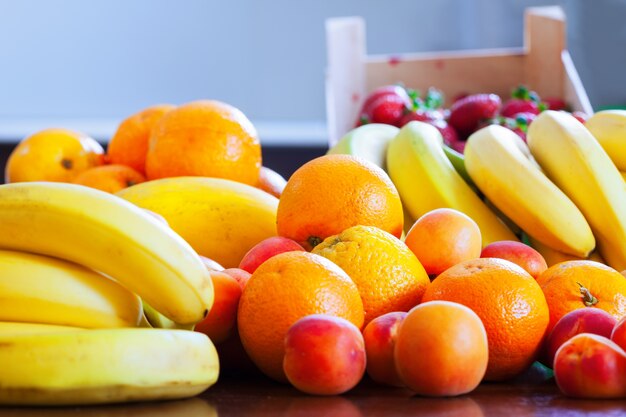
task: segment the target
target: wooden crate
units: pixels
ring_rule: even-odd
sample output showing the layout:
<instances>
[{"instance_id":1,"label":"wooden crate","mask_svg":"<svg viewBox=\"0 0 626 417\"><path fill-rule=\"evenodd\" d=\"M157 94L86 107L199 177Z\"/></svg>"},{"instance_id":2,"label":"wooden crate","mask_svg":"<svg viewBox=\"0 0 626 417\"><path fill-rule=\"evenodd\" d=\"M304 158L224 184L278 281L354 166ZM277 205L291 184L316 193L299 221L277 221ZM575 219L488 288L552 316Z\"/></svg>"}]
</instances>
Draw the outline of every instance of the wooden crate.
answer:
<instances>
[{"instance_id":1,"label":"wooden crate","mask_svg":"<svg viewBox=\"0 0 626 417\"><path fill-rule=\"evenodd\" d=\"M326 98L329 141L331 146L348 131L353 128L363 101L369 92L380 86L401 82L407 86L424 92L431 86L442 90L446 98L450 99L461 93L495 93L504 98L509 96L512 89L521 83L536 91L541 97L562 97L575 109L590 114L594 112L566 47L566 29L564 12L557 6L527 8L525 12L524 46L520 48L494 49L394 55L366 55L365 22L361 17L333 18L326 21L328 64L326 76Z\"/></svg>"}]
</instances>

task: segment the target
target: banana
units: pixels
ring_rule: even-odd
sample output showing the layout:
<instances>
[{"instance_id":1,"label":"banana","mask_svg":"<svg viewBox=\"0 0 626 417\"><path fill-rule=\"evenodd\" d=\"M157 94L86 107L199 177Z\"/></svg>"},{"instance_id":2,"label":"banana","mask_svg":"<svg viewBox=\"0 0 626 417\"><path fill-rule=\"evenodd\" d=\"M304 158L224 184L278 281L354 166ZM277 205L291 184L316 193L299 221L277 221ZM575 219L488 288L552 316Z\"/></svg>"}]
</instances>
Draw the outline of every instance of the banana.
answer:
<instances>
[{"instance_id":1,"label":"banana","mask_svg":"<svg viewBox=\"0 0 626 417\"><path fill-rule=\"evenodd\" d=\"M25 405L77 405L182 398L193 396L205 390L216 382L220 370L216 350L209 338L200 333L180 330L125 328L38 334L0 334L0 404Z\"/></svg>"},{"instance_id":2,"label":"banana","mask_svg":"<svg viewBox=\"0 0 626 417\"><path fill-rule=\"evenodd\" d=\"M626 269L626 188L619 172L607 154L586 127L572 116L564 112L544 111L530 125L528 133L528 144L533 155L549 178L577 205L589 223L595 236L599 252L610 266L620 271Z\"/></svg>"},{"instance_id":3,"label":"banana","mask_svg":"<svg viewBox=\"0 0 626 417\"><path fill-rule=\"evenodd\" d=\"M42 182L26 182L0 185L0 248L28 252L56 257L80 264L111 277L146 301L161 313L176 322L186 324L196 323L204 318L213 301L213 288L209 274L199 257L184 240L164 224L129 202L108 193L75 184Z\"/></svg>"},{"instance_id":4,"label":"banana","mask_svg":"<svg viewBox=\"0 0 626 417\"><path fill-rule=\"evenodd\" d=\"M118 283L94 271L70 262L45 256L12 251L0 250L0 317L0 321L14 321L91 328L124 327L135 327L139 325L142 312L140 299Z\"/></svg>"},{"instance_id":5,"label":"banana","mask_svg":"<svg viewBox=\"0 0 626 417\"><path fill-rule=\"evenodd\" d=\"M598 141L619 170L626 171L626 110L607 110L598 112L593 115L585 122L585 126Z\"/></svg>"},{"instance_id":6,"label":"banana","mask_svg":"<svg viewBox=\"0 0 626 417\"><path fill-rule=\"evenodd\" d=\"M54 333L63 333L73 331L86 331L86 329L75 327L46 324L0 321L0 335L17 334L31 334Z\"/></svg>"},{"instance_id":7,"label":"banana","mask_svg":"<svg viewBox=\"0 0 626 417\"><path fill-rule=\"evenodd\" d=\"M626 180L626 172L622 171L620 171L620 173L622 177L624 180L625 182Z\"/></svg>"},{"instance_id":8,"label":"banana","mask_svg":"<svg viewBox=\"0 0 626 417\"><path fill-rule=\"evenodd\" d=\"M443 142L439 131L434 127L426 123L414 121L404 126L396 137L390 141L387 157L387 163L389 174L399 192L404 205L408 210L411 217L417 219L427 212L437 208L448 207L461 211L473 219L481 230L483 247L494 241L505 240L519 240L504 224L480 199L456 171L446 156L442 147Z\"/></svg>"},{"instance_id":9,"label":"banana","mask_svg":"<svg viewBox=\"0 0 626 417\"><path fill-rule=\"evenodd\" d=\"M529 240L530 246L540 253L546 262L547 266L549 267L558 263L573 260L590 260L602 263L605 263L604 259L600 256L598 252L594 250L587 257L583 258L558 251L544 244L529 236Z\"/></svg>"},{"instance_id":10,"label":"banana","mask_svg":"<svg viewBox=\"0 0 626 417\"><path fill-rule=\"evenodd\" d=\"M397 127L385 124L372 123L358 127L350 131L345 135L332 147L328 150L327 154L346 154L361 157L375 164L386 171L386 158L387 148L390 140L398 134L399 130Z\"/></svg>"},{"instance_id":11,"label":"banana","mask_svg":"<svg viewBox=\"0 0 626 417\"><path fill-rule=\"evenodd\" d=\"M511 130L499 125L490 125L475 132L468 138L465 149L465 163L468 171L475 184L495 206L530 236L542 243L558 251L584 258L595 248L595 241L591 228L580 211L568 197L541 172L535 166L519 148L526 146L521 138Z\"/></svg>"},{"instance_id":12,"label":"banana","mask_svg":"<svg viewBox=\"0 0 626 417\"><path fill-rule=\"evenodd\" d=\"M162 329L175 329L190 330L194 330L195 325L181 324L175 322L169 319L161 314L148 304L144 302L143 305L143 309L144 317L148 325L143 327L159 328Z\"/></svg>"},{"instance_id":13,"label":"banana","mask_svg":"<svg viewBox=\"0 0 626 417\"><path fill-rule=\"evenodd\" d=\"M141 207L157 213L164 217L172 229L185 239L199 254L216 261L226 268L237 267L245 254L255 245L266 238L276 235L276 215L278 199L256 188L237 182L216 178L190 177L179 177L151 181L129 187L118 193L119 196Z\"/></svg>"}]
</instances>

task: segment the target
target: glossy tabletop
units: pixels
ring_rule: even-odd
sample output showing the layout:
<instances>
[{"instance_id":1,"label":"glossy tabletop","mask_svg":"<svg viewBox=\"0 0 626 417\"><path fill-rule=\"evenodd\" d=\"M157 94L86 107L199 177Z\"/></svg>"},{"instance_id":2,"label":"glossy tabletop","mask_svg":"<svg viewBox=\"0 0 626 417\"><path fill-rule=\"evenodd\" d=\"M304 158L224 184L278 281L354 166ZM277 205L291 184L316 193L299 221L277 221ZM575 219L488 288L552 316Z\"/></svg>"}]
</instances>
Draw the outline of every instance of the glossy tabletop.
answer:
<instances>
[{"instance_id":1,"label":"glossy tabletop","mask_svg":"<svg viewBox=\"0 0 626 417\"><path fill-rule=\"evenodd\" d=\"M522 384L483 384L471 394L455 398L427 398L414 396L409 390L383 387L365 379L357 388L342 396L322 397L307 396L288 386L275 383L262 377L249 377L245 379L223 379L200 396L187 400L125 405L70 408L0 408L0 417L11 416L84 416L113 417L130 416L173 417L288 416L308 417L423 416L468 417L491 416L626 416L626 401L586 400L569 399L561 395L552 381L536 385Z\"/></svg>"}]
</instances>

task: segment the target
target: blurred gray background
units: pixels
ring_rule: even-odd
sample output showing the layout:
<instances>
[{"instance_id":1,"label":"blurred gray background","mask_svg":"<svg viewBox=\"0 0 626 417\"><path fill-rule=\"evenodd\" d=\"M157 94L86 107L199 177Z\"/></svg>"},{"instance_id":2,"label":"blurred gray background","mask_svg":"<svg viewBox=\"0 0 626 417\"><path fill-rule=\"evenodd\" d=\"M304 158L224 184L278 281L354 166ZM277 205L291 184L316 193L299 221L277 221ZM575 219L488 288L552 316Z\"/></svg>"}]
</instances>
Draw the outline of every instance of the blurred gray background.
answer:
<instances>
[{"instance_id":1,"label":"blurred gray background","mask_svg":"<svg viewBox=\"0 0 626 417\"><path fill-rule=\"evenodd\" d=\"M626 0L439 0L337 1L241 0L226 1L200 0L0 0L0 139L15 140L40 128L56 125L84 130L105 142L122 118L156 102L178 104L201 98L215 98L238 106L258 126L264 144L319 144L325 142L324 73L326 58L324 21L327 17L360 15L366 19L368 53L394 53L521 46L523 39L523 9L530 6L561 4L567 13L569 49L594 107L626 104Z\"/></svg>"}]
</instances>

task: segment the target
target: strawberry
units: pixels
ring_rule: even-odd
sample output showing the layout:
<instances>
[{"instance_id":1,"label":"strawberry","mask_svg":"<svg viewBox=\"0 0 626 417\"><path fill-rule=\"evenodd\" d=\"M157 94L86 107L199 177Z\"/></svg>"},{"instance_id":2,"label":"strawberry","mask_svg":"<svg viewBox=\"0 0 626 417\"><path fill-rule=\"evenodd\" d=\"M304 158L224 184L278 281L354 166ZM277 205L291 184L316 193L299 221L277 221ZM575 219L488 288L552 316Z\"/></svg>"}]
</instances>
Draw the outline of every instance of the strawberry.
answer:
<instances>
[{"instance_id":1,"label":"strawberry","mask_svg":"<svg viewBox=\"0 0 626 417\"><path fill-rule=\"evenodd\" d=\"M543 99L543 101L546 105L548 109L557 111L560 110L567 110L568 108L567 104L566 103L563 99L550 97L551 98L547 98Z\"/></svg>"},{"instance_id":2,"label":"strawberry","mask_svg":"<svg viewBox=\"0 0 626 417\"><path fill-rule=\"evenodd\" d=\"M431 121L431 124L437 128L441 134L443 138L444 143L454 149L461 153L462 153L465 146L465 141L460 140L459 136L455 129L444 120L442 119Z\"/></svg>"},{"instance_id":3,"label":"strawberry","mask_svg":"<svg viewBox=\"0 0 626 417\"><path fill-rule=\"evenodd\" d=\"M377 88L368 96L363 104L357 124L357 126L368 123L381 123L397 125L404 114L412 108L412 102L407 92L403 87L396 85L391 85Z\"/></svg>"},{"instance_id":4,"label":"strawberry","mask_svg":"<svg viewBox=\"0 0 626 417\"><path fill-rule=\"evenodd\" d=\"M572 116L582 123L585 124L589 116L585 113L580 111L574 111L572 114Z\"/></svg>"},{"instance_id":5,"label":"strawberry","mask_svg":"<svg viewBox=\"0 0 626 417\"><path fill-rule=\"evenodd\" d=\"M512 98L505 102L500 112L501 116L508 117L515 117L516 114L521 113L529 113L538 114L547 107L545 104L540 102L540 99L536 92L528 90L525 86L520 86L512 92Z\"/></svg>"},{"instance_id":6,"label":"strawberry","mask_svg":"<svg viewBox=\"0 0 626 417\"><path fill-rule=\"evenodd\" d=\"M463 138L465 138L475 131L483 120L492 118L496 116L501 106L501 101L500 97L494 94L473 94L459 100L452 105L448 122L459 134Z\"/></svg>"}]
</instances>

